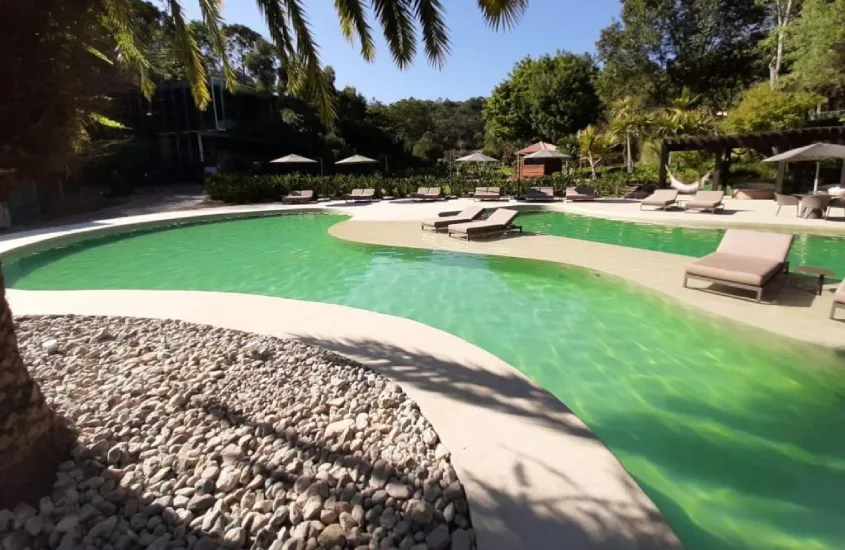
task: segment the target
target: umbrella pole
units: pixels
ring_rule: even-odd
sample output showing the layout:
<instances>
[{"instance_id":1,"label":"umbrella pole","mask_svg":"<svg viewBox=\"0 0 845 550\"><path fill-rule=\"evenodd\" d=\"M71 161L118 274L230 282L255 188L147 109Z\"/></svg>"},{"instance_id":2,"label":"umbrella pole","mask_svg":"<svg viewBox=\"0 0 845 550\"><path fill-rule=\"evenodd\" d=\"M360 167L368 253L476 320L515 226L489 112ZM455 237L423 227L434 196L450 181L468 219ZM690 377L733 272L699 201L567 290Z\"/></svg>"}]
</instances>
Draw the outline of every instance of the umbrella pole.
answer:
<instances>
[{"instance_id":1,"label":"umbrella pole","mask_svg":"<svg viewBox=\"0 0 845 550\"><path fill-rule=\"evenodd\" d=\"M815 175L814 186L814 193L818 192L819 179L820 175L820 161L817 161L816 171Z\"/></svg>"}]
</instances>

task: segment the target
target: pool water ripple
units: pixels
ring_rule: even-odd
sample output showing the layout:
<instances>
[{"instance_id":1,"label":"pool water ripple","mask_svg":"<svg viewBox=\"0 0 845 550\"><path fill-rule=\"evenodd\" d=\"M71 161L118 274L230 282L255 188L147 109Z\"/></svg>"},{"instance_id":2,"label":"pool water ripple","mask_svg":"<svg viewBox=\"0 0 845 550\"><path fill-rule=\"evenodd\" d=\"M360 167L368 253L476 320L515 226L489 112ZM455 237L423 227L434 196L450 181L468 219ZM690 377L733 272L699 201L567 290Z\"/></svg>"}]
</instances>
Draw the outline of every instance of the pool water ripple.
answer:
<instances>
[{"instance_id":1,"label":"pool water ripple","mask_svg":"<svg viewBox=\"0 0 845 550\"><path fill-rule=\"evenodd\" d=\"M705 316L606 276L545 262L446 252L367 246L332 239L326 231L339 217L308 214L204 223L97 238L5 262L5 271L11 288L39 290L88 289L170 289L230 291L340 304L413 319L457 335L497 355L542 385L573 409L601 437L659 507L689 549L837 549L845 546L845 359L827 349L791 342L723 320Z\"/></svg>"}]
</instances>

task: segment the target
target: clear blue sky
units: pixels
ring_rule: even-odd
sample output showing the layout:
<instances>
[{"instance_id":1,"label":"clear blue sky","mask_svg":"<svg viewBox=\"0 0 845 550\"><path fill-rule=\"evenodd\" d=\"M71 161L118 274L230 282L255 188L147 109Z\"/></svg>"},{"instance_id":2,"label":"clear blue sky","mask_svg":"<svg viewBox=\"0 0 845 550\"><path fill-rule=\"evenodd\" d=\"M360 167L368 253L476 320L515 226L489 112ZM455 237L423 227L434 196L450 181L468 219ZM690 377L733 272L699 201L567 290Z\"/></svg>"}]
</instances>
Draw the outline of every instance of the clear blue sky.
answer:
<instances>
[{"instance_id":1,"label":"clear blue sky","mask_svg":"<svg viewBox=\"0 0 845 550\"><path fill-rule=\"evenodd\" d=\"M487 96L496 84L504 79L516 62L527 55L535 56L563 49L575 52L593 52L600 31L620 12L619 0L593 0L587 3L561 0L530 0L530 5L517 27L508 31L493 31L487 27L475 2L468 0L445 0L452 45L452 52L445 67L439 71L429 66L423 55L418 56L413 66L405 71L396 68L384 43L379 36L375 61L370 65L360 58L359 50L349 44L341 35L332 0L307 0L306 5L313 32L320 46L322 62L335 68L337 87L352 85L366 97L391 102L407 97L463 99L474 96ZM227 22L245 24L266 36L266 25L258 11L254 0L227 0L224 14ZM197 0L185 0L184 5L190 18L199 18Z\"/></svg>"}]
</instances>

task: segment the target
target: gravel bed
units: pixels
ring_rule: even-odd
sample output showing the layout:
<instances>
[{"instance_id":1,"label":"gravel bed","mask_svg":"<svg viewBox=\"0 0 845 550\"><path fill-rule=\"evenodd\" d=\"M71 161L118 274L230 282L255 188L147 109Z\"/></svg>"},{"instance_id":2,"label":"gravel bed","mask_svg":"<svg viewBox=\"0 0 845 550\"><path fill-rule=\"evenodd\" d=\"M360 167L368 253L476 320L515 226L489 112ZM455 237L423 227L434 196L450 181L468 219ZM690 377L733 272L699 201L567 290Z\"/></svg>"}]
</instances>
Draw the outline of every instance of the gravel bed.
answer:
<instances>
[{"instance_id":1,"label":"gravel bed","mask_svg":"<svg viewBox=\"0 0 845 550\"><path fill-rule=\"evenodd\" d=\"M60 466L52 491L34 507L22 504L11 510L0 510L0 549L191 549L244 548L281 550L327 548L397 548L405 550L468 550L476 545L463 488L435 431L397 384L338 355L296 342L181 322L118 318L61 316L20 318L18 331L21 353L51 403L66 417L79 436L70 460Z\"/></svg>"}]
</instances>

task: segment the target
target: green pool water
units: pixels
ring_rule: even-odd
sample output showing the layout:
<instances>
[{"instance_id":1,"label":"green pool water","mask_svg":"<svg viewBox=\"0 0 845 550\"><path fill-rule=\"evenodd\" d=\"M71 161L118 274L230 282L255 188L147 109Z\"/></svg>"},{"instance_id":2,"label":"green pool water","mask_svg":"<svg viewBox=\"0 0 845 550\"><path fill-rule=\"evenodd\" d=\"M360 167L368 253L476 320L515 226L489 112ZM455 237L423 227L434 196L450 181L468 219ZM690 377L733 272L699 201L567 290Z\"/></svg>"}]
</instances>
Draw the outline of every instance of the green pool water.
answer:
<instances>
[{"instance_id":1,"label":"green pool water","mask_svg":"<svg viewBox=\"0 0 845 550\"><path fill-rule=\"evenodd\" d=\"M617 221L599 218L552 212L523 212L519 218L519 223L528 231L553 235L697 257L701 257L715 251L725 231L713 228L693 228ZM839 278L845 278L845 238L839 237L797 234L790 255L790 262L795 266L803 264L833 269Z\"/></svg>"},{"instance_id":2,"label":"green pool water","mask_svg":"<svg viewBox=\"0 0 845 550\"><path fill-rule=\"evenodd\" d=\"M829 350L791 342L696 313L654 295L589 272L548 263L465 254L358 245L333 239L326 230L341 218L327 215L297 215L215 222L98 238L5 262L9 285L21 289L180 289L242 292L340 304L410 318L450 332L490 351L528 375L572 408L605 442L653 500L689 549L839 549L845 547L845 360ZM465 399L482 399L468 379L452 389ZM446 374L417 371L407 374L417 381ZM506 396L488 406L508 407Z\"/></svg>"}]
</instances>

